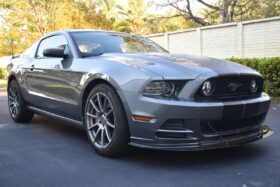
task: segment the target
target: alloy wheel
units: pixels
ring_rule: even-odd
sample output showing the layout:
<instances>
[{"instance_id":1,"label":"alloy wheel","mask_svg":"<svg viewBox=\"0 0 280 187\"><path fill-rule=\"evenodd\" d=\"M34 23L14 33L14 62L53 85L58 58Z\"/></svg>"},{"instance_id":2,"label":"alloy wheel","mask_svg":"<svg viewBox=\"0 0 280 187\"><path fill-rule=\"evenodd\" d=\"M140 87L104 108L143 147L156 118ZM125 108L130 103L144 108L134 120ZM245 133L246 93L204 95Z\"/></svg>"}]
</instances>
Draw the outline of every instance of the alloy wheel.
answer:
<instances>
[{"instance_id":1,"label":"alloy wheel","mask_svg":"<svg viewBox=\"0 0 280 187\"><path fill-rule=\"evenodd\" d=\"M115 127L114 118L114 110L111 102L109 98L105 94L101 92L97 92L87 101L91 102L87 105L86 112L86 127L90 138L96 147L101 148L105 148L111 143Z\"/></svg>"}]
</instances>

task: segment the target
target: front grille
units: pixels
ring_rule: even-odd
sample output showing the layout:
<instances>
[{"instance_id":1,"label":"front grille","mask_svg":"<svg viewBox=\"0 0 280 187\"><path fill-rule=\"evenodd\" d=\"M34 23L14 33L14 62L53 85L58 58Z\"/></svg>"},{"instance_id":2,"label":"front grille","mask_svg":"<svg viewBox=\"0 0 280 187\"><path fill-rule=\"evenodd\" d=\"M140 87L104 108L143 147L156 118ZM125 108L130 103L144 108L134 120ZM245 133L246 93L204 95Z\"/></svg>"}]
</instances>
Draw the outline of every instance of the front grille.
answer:
<instances>
[{"instance_id":1,"label":"front grille","mask_svg":"<svg viewBox=\"0 0 280 187\"><path fill-rule=\"evenodd\" d=\"M261 94L263 86L263 80L261 77L255 76L219 76L221 77L217 77L209 79L207 79L213 83L215 88L213 94L210 96L204 96L201 91L201 86L200 88L197 92L195 96L195 99L200 100L211 100L215 99L219 100L234 100L250 98L257 97ZM250 84L252 79L256 80L259 87L256 93L252 94L250 91ZM235 90L231 90L230 85L231 84L236 84L240 86Z\"/></svg>"},{"instance_id":2,"label":"front grille","mask_svg":"<svg viewBox=\"0 0 280 187\"><path fill-rule=\"evenodd\" d=\"M186 129L186 125L184 120L182 119L171 119L167 120L162 126L161 129L170 130L184 130Z\"/></svg>"},{"instance_id":3,"label":"front grille","mask_svg":"<svg viewBox=\"0 0 280 187\"><path fill-rule=\"evenodd\" d=\"M186 138L189 136L185 133L177 133L163 132L157 132L156 135L156 137L161 138L174 138L181 139Z\"/></svg>"},{"instance_id":4,"label":"front grille","mask_svg":"<svg viewBox=\"0 0 280 187\"><path fill-rule=\"evenodd\" d=\"M239 119L231 120L210 121L201 121L201 130L202 134L213 134L222 133L226 132L239 130L252 128L256 127L260 125L264 119L265 114L262 114L260 115L249 117Z\"/></svg>"},{"instance_id":5,"label":"front grille","mask_svg":"<svg viewBox=\"0 0 280 187\"><path fill-rule=\"evenodd\" d=\"M167 120L155 134L157 138L182 139L186 139L191 137L189 135L193 133L194 132L186 127L187 121L182 119L170 119L168 120Z\"/></svg>"}]
</instances>

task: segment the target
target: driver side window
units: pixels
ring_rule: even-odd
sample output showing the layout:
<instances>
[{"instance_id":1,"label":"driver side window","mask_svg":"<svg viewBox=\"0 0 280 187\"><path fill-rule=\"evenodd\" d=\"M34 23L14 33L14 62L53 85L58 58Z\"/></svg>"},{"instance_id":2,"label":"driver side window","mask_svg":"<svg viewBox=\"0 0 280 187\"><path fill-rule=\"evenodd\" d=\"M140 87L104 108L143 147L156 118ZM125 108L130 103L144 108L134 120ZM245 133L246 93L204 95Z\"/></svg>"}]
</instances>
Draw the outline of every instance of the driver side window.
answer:
<instances>
[{"instance_id":1,"label":"driver side window","mask_svg":"<svg viewBox=\"0 0 280 187\"><path fill-rule=\"evenodd\" d=\"M68 50L67 43L67 42L66 38L62 35L54 35L56 36L51 36L42 40L40 43L37 53L36 57L39 58L44 58L43 51L48 48L62 48Z\"/></svg>"}]
</instances>

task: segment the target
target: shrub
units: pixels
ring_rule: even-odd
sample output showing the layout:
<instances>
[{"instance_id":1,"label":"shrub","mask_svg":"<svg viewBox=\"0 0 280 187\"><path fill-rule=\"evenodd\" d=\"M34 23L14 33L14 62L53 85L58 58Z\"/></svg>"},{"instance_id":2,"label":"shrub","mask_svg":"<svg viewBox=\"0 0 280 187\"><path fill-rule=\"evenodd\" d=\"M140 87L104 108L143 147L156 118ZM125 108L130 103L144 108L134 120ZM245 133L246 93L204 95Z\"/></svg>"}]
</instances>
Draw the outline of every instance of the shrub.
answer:
<instances>
[{"instance_id":1,"label":"shrub","mask_svg":"<svg viewBox=\"0 0 280 187\"><path fill-rule=\"evenodd\" d=\"M233 57L228 59L229 60L249 67L257 71L264 76L264 88L265 92L266 92L272 96L280 96L280 57L268 58L235 58Z\"/></svg>"},{"instance_id":2,"label":"shrub","mask_svg":"<svg viewBox=\"0 0 280 187\"><path fill-rule=\"evenodd\" d=\"M2 68L0 68L0 79L7 79L7 74L6 69Z\"/></svg>"}]
</instances>

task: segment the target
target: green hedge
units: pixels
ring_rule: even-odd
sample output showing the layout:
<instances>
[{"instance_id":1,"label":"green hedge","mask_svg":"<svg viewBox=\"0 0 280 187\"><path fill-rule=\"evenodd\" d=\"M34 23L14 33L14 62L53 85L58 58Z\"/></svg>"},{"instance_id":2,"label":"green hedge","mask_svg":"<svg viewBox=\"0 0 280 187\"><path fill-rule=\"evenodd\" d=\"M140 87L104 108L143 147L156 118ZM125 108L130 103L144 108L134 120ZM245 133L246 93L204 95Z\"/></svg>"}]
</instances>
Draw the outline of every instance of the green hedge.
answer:
<instances>
[{"instance_id":1,"label":"green hedge","mask_svg":"<svg viewBox=\"0 0 280 187\"><path fill-rule=\"evenodd\" d=\"M0 68L0 79L5 79L6 81L7 77L7 73L5 68Z\"/></svg>"},{"instance_id":2,"label":"green hedge","mask_svg":"<svg viewBox=\"0 0 280 187\"><path fill-rule=\"evenodd\" d=\"M265 92L266 92L272 96L280 96L280 57L270 58L235 58L233 57L228 59L228 60L242 64L251 68L257 71L263 75L264 77L264 86Z\"/></svg>"}]
</instances>

